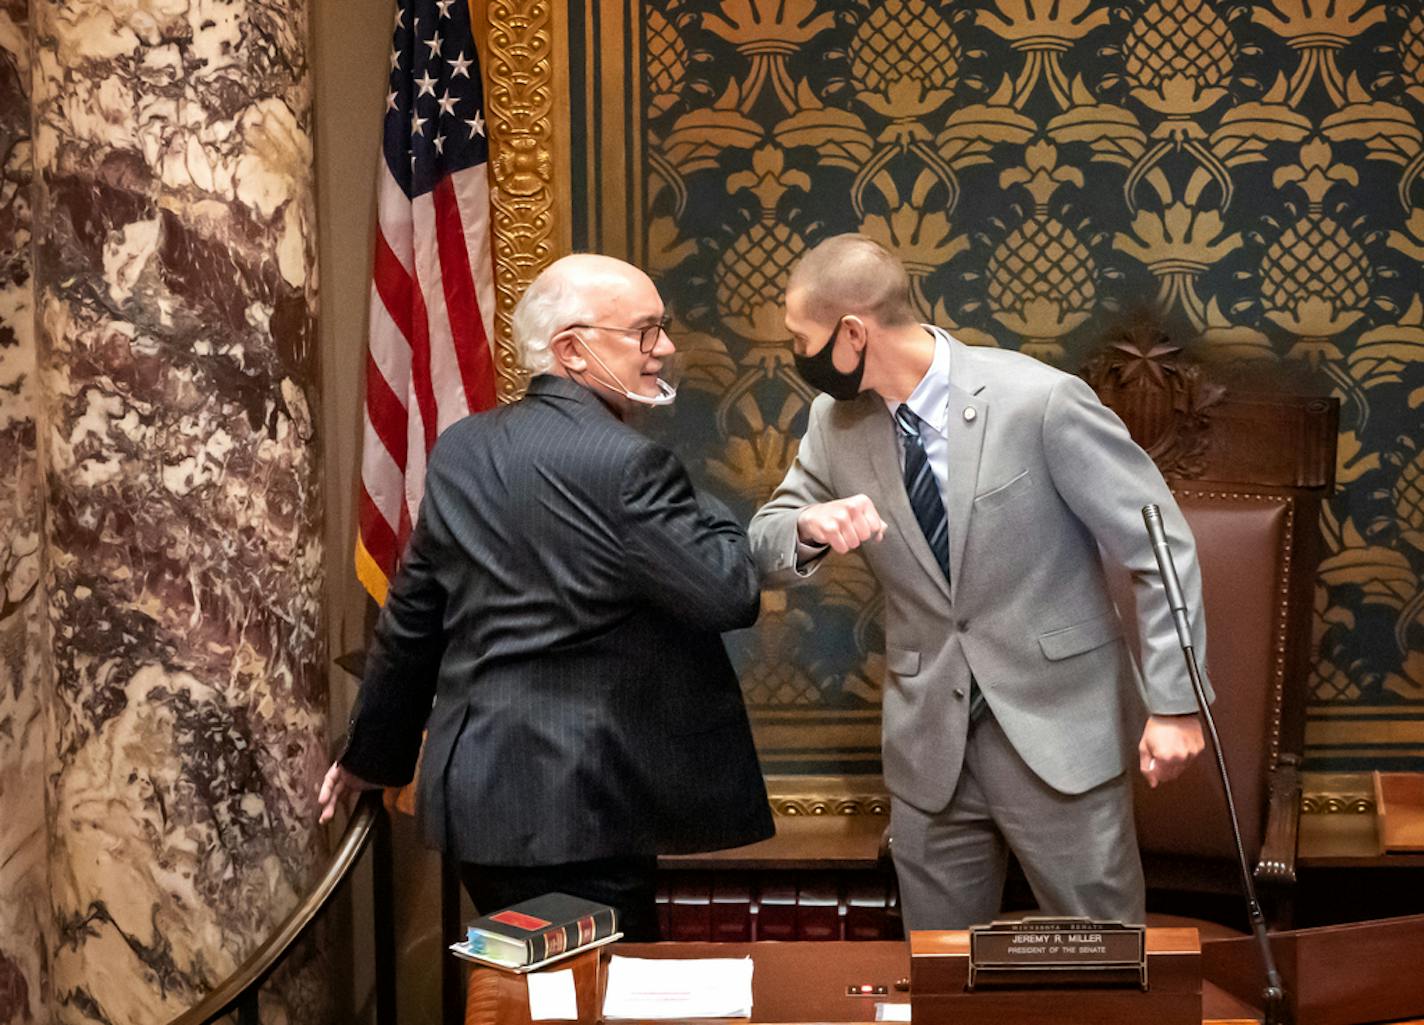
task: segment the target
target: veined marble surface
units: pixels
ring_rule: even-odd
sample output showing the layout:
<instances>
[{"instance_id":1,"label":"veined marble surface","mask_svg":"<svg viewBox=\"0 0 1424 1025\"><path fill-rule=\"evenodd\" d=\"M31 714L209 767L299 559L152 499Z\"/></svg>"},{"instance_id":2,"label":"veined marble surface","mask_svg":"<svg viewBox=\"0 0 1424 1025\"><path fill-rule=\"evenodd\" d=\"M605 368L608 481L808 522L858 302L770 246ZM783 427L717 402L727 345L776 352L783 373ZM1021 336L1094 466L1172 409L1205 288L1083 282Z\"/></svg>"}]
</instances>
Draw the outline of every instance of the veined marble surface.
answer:
<instances>
[{"instance_id":1,"label":"veined marble surface","mask_svg":"<svg viewBox=\"0 0 1424 1025\"><path fill-rule=\"evenodd\" d=\"M51 940L44 779L46 751L39 582L41 510L36 442L35 354L31 246L28 0L0 0L0 267L0 1024L48 1021L48 959Z\"/></svg>"},{"instance_id":2,"label":"veined marble surface","mask_svg":"<svg viewBox=\"0 0 1424 1025\"><path fill-rule=\"evenodd\" d=\"M325 853L315 823L314 791L326 764L319 467L310 94L305 0L159 0L143 3L35 0L34 14L37 290L47 504L45 591L54 653L49 825L56 934L50 954L56 1022L160 1023L187 1007L230 972L296 902ZM321 989L297 981L264 1020L322 1021Z\"/></svg>"}]
</instances>

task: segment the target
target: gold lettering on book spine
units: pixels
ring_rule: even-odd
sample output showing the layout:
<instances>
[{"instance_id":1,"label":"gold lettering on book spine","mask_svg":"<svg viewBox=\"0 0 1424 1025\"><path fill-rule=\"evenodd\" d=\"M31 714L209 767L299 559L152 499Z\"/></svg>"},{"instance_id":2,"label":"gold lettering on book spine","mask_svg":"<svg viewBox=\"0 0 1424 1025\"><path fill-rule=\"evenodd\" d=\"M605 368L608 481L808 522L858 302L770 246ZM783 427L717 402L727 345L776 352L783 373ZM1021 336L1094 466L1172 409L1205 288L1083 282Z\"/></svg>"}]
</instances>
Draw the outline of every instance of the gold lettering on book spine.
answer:
<instances>
[{"instance_id":1,"label":"gold lettering on book spine","mask_svg":"<svg viewBox=\"0 0 1424 1025\"><path fill-rule=\"evenodd\" d=\"M520 365L512 343L511 318L515 303L535 276L554 259L554 210L555 206L552 109L553 87L551 9L546 0L497 0L488 6L488 95L486 101L491 163L491 216L496 304L494 352L499 402L506 403L519 399L527 383L527 374Z\"/></svg>"}]
</instances>

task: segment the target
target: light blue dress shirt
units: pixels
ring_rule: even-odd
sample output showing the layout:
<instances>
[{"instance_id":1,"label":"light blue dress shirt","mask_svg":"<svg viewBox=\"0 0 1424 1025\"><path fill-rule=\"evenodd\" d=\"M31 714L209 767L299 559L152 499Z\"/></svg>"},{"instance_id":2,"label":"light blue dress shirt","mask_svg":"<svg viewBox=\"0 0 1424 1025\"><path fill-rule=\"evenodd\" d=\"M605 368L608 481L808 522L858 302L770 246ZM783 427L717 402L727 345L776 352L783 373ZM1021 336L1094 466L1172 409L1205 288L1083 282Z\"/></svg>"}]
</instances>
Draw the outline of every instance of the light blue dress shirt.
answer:
<instances>
[{"instance_id":1,"label":"light blue dress shirt","mask_svg":"<svg viewBox=\"0 0 1424 1025\"><path fill-rule=\"evenodd\" d=\"M942 502L948 497L948 447L947 422L950 393L950 370L951 352L948 335L936 326L925 325L935 338L935 347L931 365L907 400L910 410L921 420L920 436L929 464L938 484ZM900 430L897 425L895 432L902 471L904 464L904 444ZM893 419L899 405L886 400L886 404Z\"/></svg>"}]
</instances>

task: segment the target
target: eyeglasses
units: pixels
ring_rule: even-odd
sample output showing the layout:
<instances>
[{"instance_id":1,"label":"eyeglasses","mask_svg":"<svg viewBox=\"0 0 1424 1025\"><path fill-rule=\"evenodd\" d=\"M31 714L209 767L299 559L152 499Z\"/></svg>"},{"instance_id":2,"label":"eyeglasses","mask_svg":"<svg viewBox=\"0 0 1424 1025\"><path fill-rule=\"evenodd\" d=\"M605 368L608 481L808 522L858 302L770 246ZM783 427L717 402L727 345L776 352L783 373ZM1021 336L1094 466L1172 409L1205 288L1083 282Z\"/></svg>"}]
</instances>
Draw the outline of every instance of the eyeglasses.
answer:
<instances>
[{"instance_id":1,"label":"eyeglasses","mask_svg":"<svg viewBox=\"0 0 1424 1025\"><path fill-rule=\"evenodd\" d=\"M645 355L652 353L662 334L666 333L672 321L670 317L664 316L655 323L640 327L629 327L598 325L581 323L569 325L570 328L580 328L612 331L628 334L635 333L639 334L639 348L641 353Z\"/></svg>"}]
</instances>

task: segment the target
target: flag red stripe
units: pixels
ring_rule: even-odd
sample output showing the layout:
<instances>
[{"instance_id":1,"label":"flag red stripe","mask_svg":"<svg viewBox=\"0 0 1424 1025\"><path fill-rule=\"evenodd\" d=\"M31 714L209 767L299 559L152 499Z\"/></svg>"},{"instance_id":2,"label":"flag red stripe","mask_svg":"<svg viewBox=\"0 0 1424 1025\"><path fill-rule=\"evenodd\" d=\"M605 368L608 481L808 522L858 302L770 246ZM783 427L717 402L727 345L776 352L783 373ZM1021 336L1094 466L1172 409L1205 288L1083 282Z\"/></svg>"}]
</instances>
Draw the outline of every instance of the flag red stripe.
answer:
<instances>
[{"instance_id":1,"label":"flag red stripe","mask_svg":"<svg viewBox=\"0 0 1424 1025\"><path fill-rule=\"evenodd\" d=\"M428 315L420 288L416 287L412 296L411 384L421 416L425 450L428 454L433 448L438 435L438 408L431 377L431 356Z\"/></svg>"},{"instance_id":2,"label":"flag red stripe","mask_svg":"<svg viewBox=\"0 0 1424 1025\"><path fill-rule=\"evenodd\" d=\"M490 408L495 404L494 371L488 342L478 304L465 236L453 183L448 176L437 183L434 192L435 222L446 307L457 360L469 408L473 411Z\"/></svg>"},{"instance_id":3,"label":"flag red stripe","mask_svg":"<svg viewBox=\"0 0 1424 1025\"><path fill-rule=\"evenodd\" d=\"M412 279L391 248L383 232L378 226L376 233L376 248L373 271L374 283L383 304L402 335L408 342L412 340L412 322L414 285Z\"/></svg>"},{"instance_id":4,"label":"flag red stripe","mask_svg":"<svg viewBox=\"0 0 1424 1025\"><path fill-rule=\"evenodd\" d=\"M405 405L395 393L381 371L374 357L368 353L368 361L366 373L366 401L369 420L376 434L400 471L404 474L406 463L407 427L407 412Z\"/></svg>"},{"instance_id":5,"label":"flag red stripe","mask_svg":"<svg viewBox=\"0 0 1424 1025\"><path fill-rule=\"evenodd\" d=\"M376 236L376 255L374 263L374 281L382 302L399 330L412 347L411 385L423 420L425 446L427 452L433 447L437 434L437 407L430 374L430 355L427 313L417 282L406 271L389 246L382 231L378 230ZM399 461L404 465L403 455Z\"/></svg>"},{"instance_id":6,"label":"flag red stripe","mask_svg":"<svg viewBox=\"0 0 1424 1025\"><path fill-rule=\"evenodd\" d=\"M395 571L398 550L397 536L372 499L363 481L360 489L358 513L361 539L368 552L388 579ZM406 505L401 502L402 511Z\"/></svg>"},{"instance_id":7,"label":"flag red stripe","mask_svg":"<svg viewBox=\"0 0 1424 1025\"><path fill-rule=\"evenodd\" d=\"M397 550L403 552L410 536L412 529L408 503L402 502L400 506L400 519L398 531L396 536L397 542Z\"/></svg>"}]
</instances>

